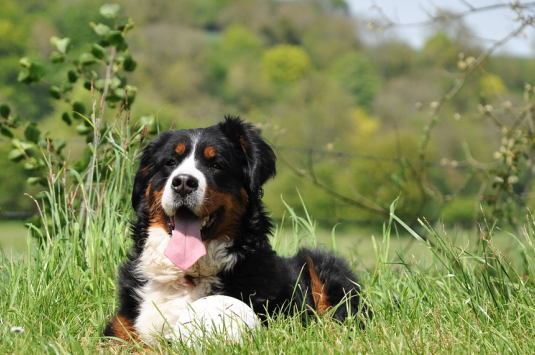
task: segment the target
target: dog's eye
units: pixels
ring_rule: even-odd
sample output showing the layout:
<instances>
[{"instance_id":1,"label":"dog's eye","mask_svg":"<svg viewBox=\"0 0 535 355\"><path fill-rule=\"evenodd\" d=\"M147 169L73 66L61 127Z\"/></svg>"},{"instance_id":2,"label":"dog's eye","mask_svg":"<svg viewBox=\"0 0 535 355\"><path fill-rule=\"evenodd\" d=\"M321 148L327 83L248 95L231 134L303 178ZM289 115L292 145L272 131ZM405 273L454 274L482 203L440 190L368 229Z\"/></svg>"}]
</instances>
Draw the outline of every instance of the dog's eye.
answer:
<instances>
[{"instance_id":1,"label":"dog's eye","mask_svg":"<svg viewBox=\"0 0 535 355\"><path fill-rule=\"evenodd\" d=\"M222 169L221 165L217 163L212 163L210 167L211 169L220 170Z\"/></svg>"},{"instance_id":2,"label":"dog's eye","mask_svg":"<svg viewBox=\"0 0 535 355\"><path fill-rule=\"evenodd\" d=\"M165 165L170 166L174 166L176 165L176 161L174 159L170 159L166 161Z\"/></svg>"}]
</instances>

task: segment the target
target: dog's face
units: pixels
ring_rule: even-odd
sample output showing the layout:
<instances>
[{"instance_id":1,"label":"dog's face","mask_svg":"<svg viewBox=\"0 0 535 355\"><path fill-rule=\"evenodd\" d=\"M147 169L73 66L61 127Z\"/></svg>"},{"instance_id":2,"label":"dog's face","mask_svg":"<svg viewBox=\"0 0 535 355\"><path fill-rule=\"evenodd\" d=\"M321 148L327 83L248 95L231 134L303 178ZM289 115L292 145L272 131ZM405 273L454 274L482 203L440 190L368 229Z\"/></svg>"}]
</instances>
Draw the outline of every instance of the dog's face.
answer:
<instances>
[{"instance_id":1,"label":"dog's face","mask_svg":"<svg viewBox=\"0 0 535 355\"><path fill-rule=\"evenodd\" d=\"M149 216L149 227L156 227L168 230L169 226L184 237L193 237L204 242L223 237L234 238L239 230L241 219L251 198L259 198L262 185L271 177L275 175L275 157L273 151L261 138L253 127L237 118L228 118L223 122L217 125L202 129L167 131L155 138L144 150L134 184L132 203L135 210Z\"/></svg>"}]
</instances>

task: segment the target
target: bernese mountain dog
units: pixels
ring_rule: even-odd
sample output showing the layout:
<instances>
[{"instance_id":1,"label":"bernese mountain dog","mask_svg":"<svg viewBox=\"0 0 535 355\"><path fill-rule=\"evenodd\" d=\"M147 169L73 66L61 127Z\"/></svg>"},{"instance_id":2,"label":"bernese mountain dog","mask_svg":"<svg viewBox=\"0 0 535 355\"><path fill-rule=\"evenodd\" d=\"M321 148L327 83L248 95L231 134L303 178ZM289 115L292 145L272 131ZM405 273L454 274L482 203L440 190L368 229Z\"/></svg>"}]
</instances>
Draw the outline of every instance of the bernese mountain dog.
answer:
<instances>
[{"instance_id":1,"label":"bernese mountain dog","mask_svg":"<svg viewBox=\"0 0 535 355\"><path fill-rule=\"evenodd\" d=\"M181 313L189 304L202 297L210 295L228 295L249 304L261 319L299 311L305 316L327 314L340 321L358 314L369 315L360 293L361 289L358 279L344 260L328 252L303 248L293 257L279 257L272 248L268 238L273 226L262 202L262 185L276 174L276 158L272 149L260 136L254 126L236 117L226 117L224 122L206 128L164 131L143 149L135 179L131 201L136 215L131 232L133 244L127 261L120 266L118 280L119 307L116 315L106 327L103 334L127 340L141 340L149 342L158 337L169 336Z\"/></svg>"}]
</instances>

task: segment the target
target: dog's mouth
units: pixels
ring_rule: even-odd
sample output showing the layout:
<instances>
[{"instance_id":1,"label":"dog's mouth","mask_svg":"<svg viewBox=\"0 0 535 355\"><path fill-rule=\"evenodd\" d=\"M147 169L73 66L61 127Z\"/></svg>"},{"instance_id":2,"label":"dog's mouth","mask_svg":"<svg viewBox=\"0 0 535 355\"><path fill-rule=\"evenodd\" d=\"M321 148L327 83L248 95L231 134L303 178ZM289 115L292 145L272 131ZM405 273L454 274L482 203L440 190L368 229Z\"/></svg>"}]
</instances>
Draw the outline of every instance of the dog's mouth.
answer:
<instances>
[{"instance_id":1,"label":"dog's mouth","mask_svg":"<svg viewBox=\"0 0 535 355\"><path fill-rule=\"evenodd\" d=\"M170 260L174 264L183 270L187 270L198 260L206 254L206 248L202 242L213 238L218 223L221 210L218 210L211 214L204 217L199 217L186 207L181 207L170 217L169 224L169 230L171 237L168 245L165 250L165 254Z\"/></svg>"},{"instance_id":2,"label":"dog's mouth","mask_svg":"<svg viewBox=\"0 0 535 355\"><path fill-rule=\"evenodd\" d=\"M221 213L221 209L218 210L204 217L199 217L188 208L186 207L180 207L175 213L175 215L169 218L169 234L172 234L172 231L178 228L186 229L195 228L196 225L200 223L200 233L202 241L205 241L213 238L219 216Z\"/></svg>"},{"instance_id":3,"label":"dog's mouth","mask_svg":"<svg viewBox=\"0 0 535 355\"><path fill-rule=\"evenodd\" d=\"M219 220L219 216L221 212L221 208L210 215L204 217L203 222L201 226L201 236L203 241L206 240L213 238L215 230Z\"/></svg>"}]
</instances>

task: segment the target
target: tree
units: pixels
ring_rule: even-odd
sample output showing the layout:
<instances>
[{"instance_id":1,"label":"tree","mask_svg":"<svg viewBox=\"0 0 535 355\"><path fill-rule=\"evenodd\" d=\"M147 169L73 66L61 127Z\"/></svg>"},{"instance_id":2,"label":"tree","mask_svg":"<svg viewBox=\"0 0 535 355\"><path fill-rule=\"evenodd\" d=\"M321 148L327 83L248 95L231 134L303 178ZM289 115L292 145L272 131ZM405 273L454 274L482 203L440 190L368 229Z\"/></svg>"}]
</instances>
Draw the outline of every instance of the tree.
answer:
<instances>
[{"instance_id":1,"label":"tree","mask_svg":"<svg viewBox=\"0 0 535 355\"><path fill-rule=\"evenodd\" d=\"M373 99L380 87L380 78L370 60L363 55L357 52L349 52L339 58L333 65L332 70L333 74L342 87L349 91L353 96L357 105L362 107L369 108Z\"/></svg>"},{"instance_id":2,"label":"tree","mask_svg":"<svg viewBox=\"0 0 535 355\"><path fill-rule=\"evenodd\" d=\"M310 72L312 68L308 54L300 47L292 45L281 44L267 50L266 51L263 57L263 63L264 73L272 80L277 83L292 83L302 78L306 74Z\"/></svg>"}]
</instances>

